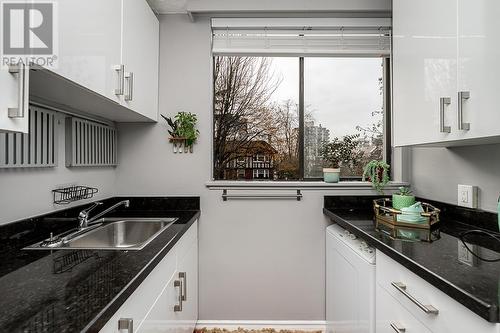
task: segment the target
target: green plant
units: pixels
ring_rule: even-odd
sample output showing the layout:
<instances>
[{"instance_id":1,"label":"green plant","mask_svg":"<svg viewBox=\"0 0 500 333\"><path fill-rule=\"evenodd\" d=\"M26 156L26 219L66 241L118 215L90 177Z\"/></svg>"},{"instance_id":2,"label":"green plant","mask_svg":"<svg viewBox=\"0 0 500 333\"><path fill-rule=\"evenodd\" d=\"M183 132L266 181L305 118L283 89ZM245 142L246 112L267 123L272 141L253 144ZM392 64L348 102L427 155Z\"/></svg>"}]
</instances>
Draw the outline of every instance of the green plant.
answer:
<instances>
[{"instance_id":1,"label":"green plant","mask_svg":"<svg viewBox=\"0 0 500 333\"><path fill-rule=\"evenodd\" d=\"M186 112L178 112L174 117L174 119L161 115L164 118L171 129L167 132L174 138L182 138L186 140L186 145L190 146L194 144L198 138L199 132L196 128L197 121L197 117L195 114Z\"/></svg>"},{"instance_id":2,"label":"green plant","mask_svg":"<svg viewBox=\"0 0 500 333\"><path fill-rule=\"evenodd\" d=\"M390 166L386 163L382 161L372 160L365 165L363 172L363 181L367 180L371 182L374 189L379 193L383 193L382 188L390 181L389 172Z\"/></svg>"},{"instance_id":3,"label":"green plant","mask_svg":"<svg viewBox=\"0 0 500 333\"><path fill-rule=\"evenodd\" d=\"M412 194L412 193L411 189L407 186L403 186L398 188L398 192L394 194L404 196L411 196Z\"/></svg>"},{"instance_id":4,"label":"green plant","mask_svg":"<svg viewBox=\"0 0 500 333\"><path fill-rule=\"evenodd\" d=\"M338 168L342 166L352 167L358 163L363 153L359 151L360 141L358 140L360 135L356 134L354 135L346 135L341 139L336 137L331 141L324 144L320 152L325 167Z\"/></svg>"}]
</instances>

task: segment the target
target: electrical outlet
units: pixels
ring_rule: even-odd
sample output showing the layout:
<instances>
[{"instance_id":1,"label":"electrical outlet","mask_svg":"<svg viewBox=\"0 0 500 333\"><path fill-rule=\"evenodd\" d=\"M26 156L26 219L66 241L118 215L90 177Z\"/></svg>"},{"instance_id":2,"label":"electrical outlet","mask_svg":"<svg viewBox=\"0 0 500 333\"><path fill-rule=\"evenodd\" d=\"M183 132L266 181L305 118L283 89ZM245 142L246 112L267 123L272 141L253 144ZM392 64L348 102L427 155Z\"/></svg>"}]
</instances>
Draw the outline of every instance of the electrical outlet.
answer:
<instances>
[{"instance_id":1,"label":"electrical outlet","mask_svg":"<svg viewBox=\"0 0 500 333\"><path fill-rule=\"evenodd\" d=\"M473 251L477 254L478 248L477 246L466 242L467 246L468 247L464 246L464 245L461 240L458 240L458 261L467 265L472 266L477 266L477 260L475 256L471 254L467 247Z\"/></svg>"},{"instance_id":2,"label":"electrical outlet","mask_svg":"<svg viewBox=\"0 0 500 333\"><path fill-rule=\"evenodd\" d=\"M477 208L478 205L477 200L477 186L467 185L460 185L459 183L458 187L457 200L459 206L461 206L471 208Z\"/></svg>"}]
</instances>

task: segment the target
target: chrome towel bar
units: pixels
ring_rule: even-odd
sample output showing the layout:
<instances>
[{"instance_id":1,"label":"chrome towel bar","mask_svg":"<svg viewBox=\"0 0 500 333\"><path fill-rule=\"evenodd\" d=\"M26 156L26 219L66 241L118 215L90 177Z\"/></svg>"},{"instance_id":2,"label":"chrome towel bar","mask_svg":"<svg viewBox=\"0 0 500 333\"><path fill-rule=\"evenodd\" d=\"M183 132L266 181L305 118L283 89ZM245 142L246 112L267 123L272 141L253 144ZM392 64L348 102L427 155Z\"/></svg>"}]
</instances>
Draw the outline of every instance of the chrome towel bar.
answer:
<instances>
[{"instance_id":1,"label":"chrome towel bar","mask_svg":"<svg viewBox=\"0 0 500 333\"><path fill-rule=\"evenodd\" d=\"M227 201L229 199L295 199L300 202L303 196L301 192L301 190L296 190L296 194L232 194L228 194L228 190L224 189L222 193L222 197L223 201Z\"/></svg>"}]
</instances>

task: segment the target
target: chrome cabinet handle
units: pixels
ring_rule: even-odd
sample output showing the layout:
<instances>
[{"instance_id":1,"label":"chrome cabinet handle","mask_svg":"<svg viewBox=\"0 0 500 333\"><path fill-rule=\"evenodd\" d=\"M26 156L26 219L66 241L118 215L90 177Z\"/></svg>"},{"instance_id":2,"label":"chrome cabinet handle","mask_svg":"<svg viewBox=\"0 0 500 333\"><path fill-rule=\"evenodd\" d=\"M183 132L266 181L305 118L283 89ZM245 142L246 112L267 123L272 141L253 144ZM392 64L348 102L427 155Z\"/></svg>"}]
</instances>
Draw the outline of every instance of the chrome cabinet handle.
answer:
<instances>
[{"instance_id":1,"label":"chrome cabinet handle","mask_svg":"<svg viewBox=\"0 0 500 333\"><path fill-rule=\"evenodd\" d=\"M187 301L187 273L185 272L179 272L179 278L182 279L183 285L182 297L182 301Z\"/></svg>"},{"instance_id":2,"label":"chrome cabinet handle","mask_svg":"<svg viewBox=\"0 0 500 333\"><path fill-rule=\"evenodd\" d=\"M391 282L391 285L394 287L405 296L418 307L427 314L431 314L436 315L439 313L438 309L437 309L431 305L424 305L413 296L406 291L406 286L404 283L400 282Z\"/></svg>"},{"instance_id":3,"label":"chrome cabinet handle","mask_svg":"<svg viewBox=\"0 0 500 333\"><path fill-rule=\"evenodd\" d=\"M179 288L178 294L178 298L177 298L179 303L175 305L174 306L174 312L182 312L183 306L183 298L182 300L183 295L182 294L183 284L181 280L175 280L174 282L174 286L175 288Z\"/></svg>"},{"instance_id":4,"label":"chrome cabinet handle","mask_svg":"<svg viewBox=\"0 0 500 333\"><path fill-rule=\"evenodd\" d=\"M446 105L447 106L451 104L451 98L447 97L441 97L440 100L440 132L443 133L450 133L451 131L451 127L449 126L445 126L444 115Z\"/></svg>"},{"instance_id":5,"label":"chrome cabinet handle","mask_svg":"<svg viewBox=\"0 0 500 333\"><path fill-rule=\"evenodd\" d=\"M25 65L22 61L19 61L17 65L9 65L9 72L12 74L18 74L18 106L15 108L8 108L8 117L13 118L23 118L29 108L29 66Z\"/></svg>"},{"instance_id":6,"label":"chrome cabinet handle","mask_svg":"<svg viewBox=\"0 0 500 333\"><path fill-rule=\"evenodd\" d=\"M390 326L395 332L399 333L406 332L406 328L402 327L401 325L397 323L392 322L391 321Z\"/></svg>"},{"instance_id":7,"label":"chrome cabinet handle","mask_svg":"<svg viewBox=\"0 0 500 333\"><path fill-rule=\"evenodd\" d=\"M120 318L118 322L118 330L127 330L127 333L132 333L134 332L133 327L133 319L131 318Z\"/></svg>"},{"instance_id":8,"label":"chrome cabinet handle","mask_svg":"<svg viewBox=\"0 0 500 333\"><path fill-rule=\"evenodd\" d=\"M464 123L463 120L463 104L464 100L468 100L470 97L470 92L466 91L460 91L462 92L458 92L458 129L461 130L470 130L470 123Z\"/></svg>"},{"instance_id":9,"label":"chrome cabinet handle","mask_svg":"<svg viewBox=\"0 0 500 333\"><path fill-rule=\"evenodd\" d=\"M117 73L117 88L115 88L115 92L114 90L115 95L123 95L124 91L124 65L122 64L120 65L114 66L114 69Z\"/></svg>"},{"instance_id":10,"label":"chrome cabinet handle","mask_svg":"<svg viewBox=\"0 0 500 333\"><path fill-rule=\"evenodd\" d=\"M127 91L124 98L126 102L127 101L132 101L133 99L133 73L131 72L126 72L125 74L125 78L127 81Z\"/></svg>"}]
</instances>

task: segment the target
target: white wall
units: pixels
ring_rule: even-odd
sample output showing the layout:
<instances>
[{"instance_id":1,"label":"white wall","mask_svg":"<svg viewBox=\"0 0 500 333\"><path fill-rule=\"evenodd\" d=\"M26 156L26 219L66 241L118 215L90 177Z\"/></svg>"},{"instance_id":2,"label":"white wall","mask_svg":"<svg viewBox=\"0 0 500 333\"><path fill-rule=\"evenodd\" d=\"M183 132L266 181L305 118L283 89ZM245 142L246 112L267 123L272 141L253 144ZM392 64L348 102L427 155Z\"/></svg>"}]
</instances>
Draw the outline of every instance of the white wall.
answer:
<instances>
[{"instance_id":1,"label":"white wall","mask_svg":"<svg viewBox=\"0 0 500 333\"><path fill-rule=\"evenodd\" d=\"M210 179L211 153L211 79L210 32L208 19L199 19L192 24L186 15L161 16L160 27L160 113L172 115L181 110L198 114L201 135L193 154L173 154L164 122L154 125L120 124L119 156L120 164L117 170L117 187L120 194L171 195L201 195L202 215L199 226L200 276L200 319L210 320L227 319L324 320L325 293L324 268L324 229L328 222L322 215L323 192L306 192L303 202L285 201L261 201L221 202L221 191L209 191L204 184Z\"/></svg>"},{"instance_id":2,"label":"white wall","mask_svg":"<svg viewBox=\"0 0 500 333\"><path fill-rule=\"evenodd\" d=\"M87 201L79 201L71 205L54 205L51 191L62 184L86 185L99 188L99 192L95 198L105 198L114 194L115 174L114 168L65 168L64 135L64 116L59 113L58 136L58 166L54 168L0 169L0 224L2 224L21 219L85 203Z\"/></svg>"},{"instance_id":3,"label":"white wall","mask_svg":"<svg viewBox=\"0 0 500 333\"><path fill-rule=\"evenodd\" d=\"M410 181L415 193L420 196L457 205L457 184L475 185L479 187L479 205L481 209L497 212L497 201L500 194L500 144L473 146L449 148L412 148L410 155Z\"/></svg>"}]
</instances>

